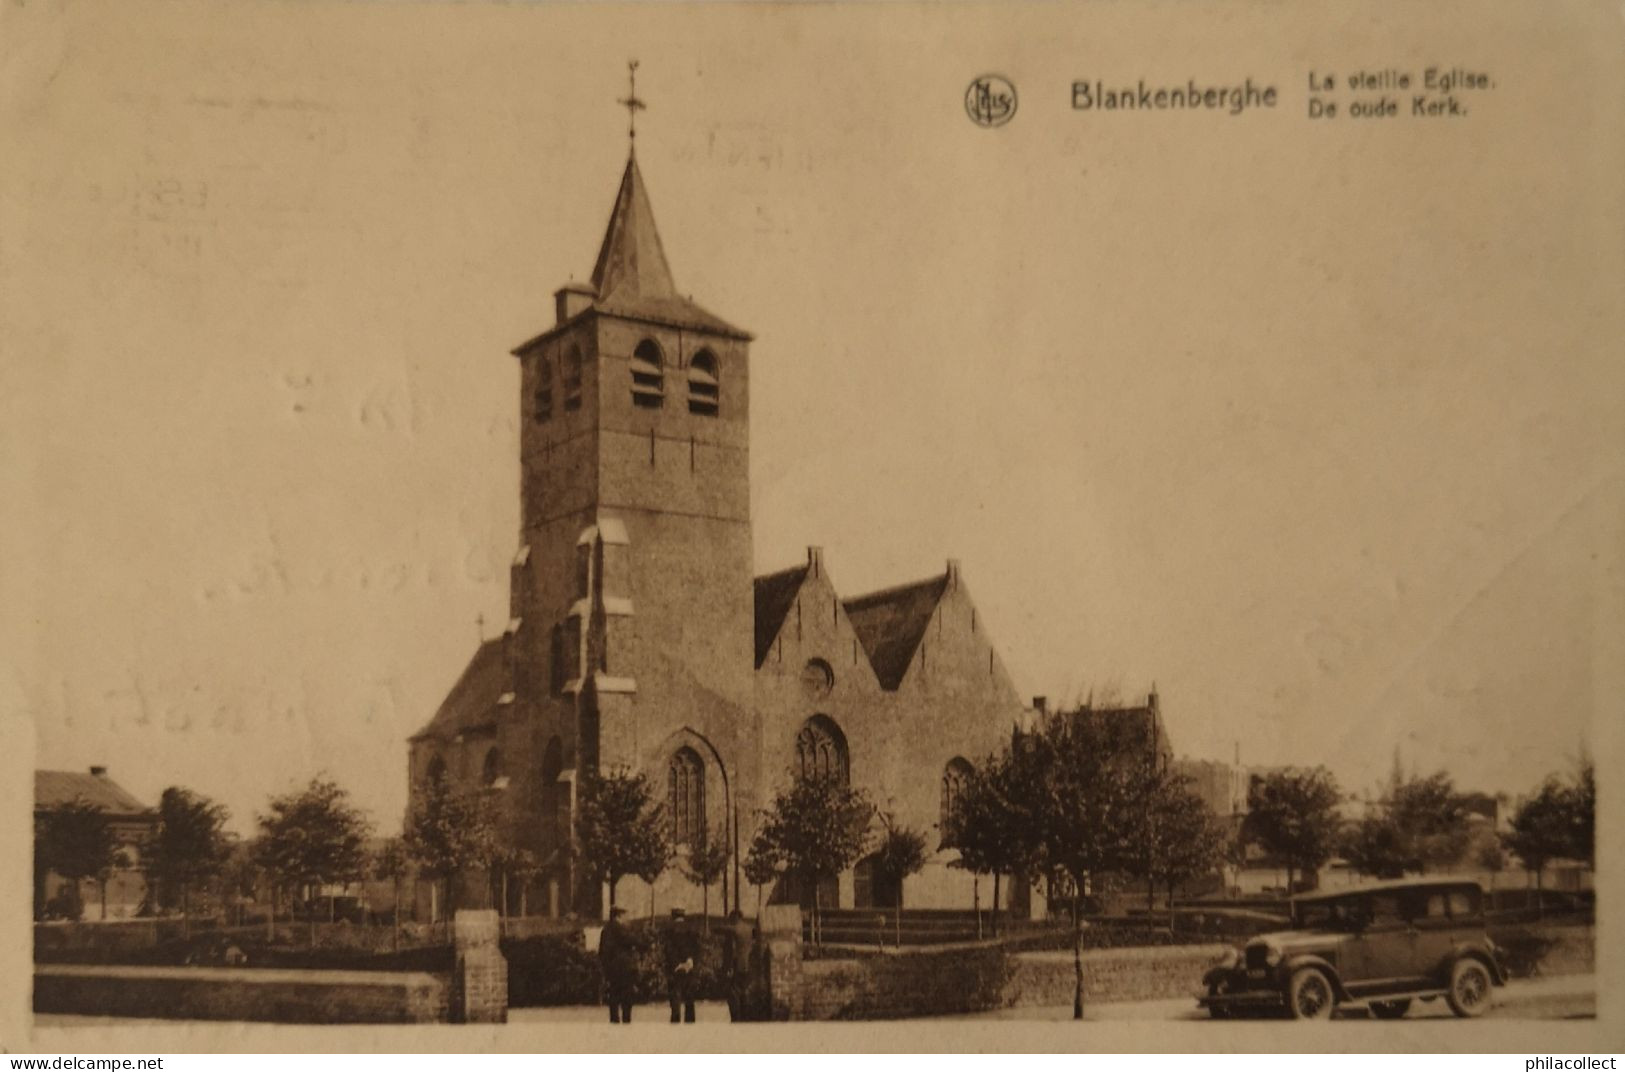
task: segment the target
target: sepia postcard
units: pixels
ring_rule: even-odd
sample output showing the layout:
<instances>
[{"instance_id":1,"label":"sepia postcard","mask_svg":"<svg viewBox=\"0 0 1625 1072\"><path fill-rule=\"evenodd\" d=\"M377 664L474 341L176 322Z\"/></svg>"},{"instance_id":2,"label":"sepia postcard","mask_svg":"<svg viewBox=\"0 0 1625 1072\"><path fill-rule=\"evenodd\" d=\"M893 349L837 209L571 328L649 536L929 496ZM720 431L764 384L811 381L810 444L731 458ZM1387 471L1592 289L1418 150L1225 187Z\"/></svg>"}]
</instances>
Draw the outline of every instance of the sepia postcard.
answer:
<instances>
[{"instance_id":1,"label":"sepia postcard","mask_svg":"<svg viewBox=\"0 0 1625 1072\"><path fill-rule=\"evenodd\" d=\"M0 1047L10 1052L733 1050L1601 1051L1623 1043L1616 786L1625 662L1625 23L1616 4L1572 2L598 3L8 1L0 10L0 435L4 890Z\"/></svg>"}]
</instances>

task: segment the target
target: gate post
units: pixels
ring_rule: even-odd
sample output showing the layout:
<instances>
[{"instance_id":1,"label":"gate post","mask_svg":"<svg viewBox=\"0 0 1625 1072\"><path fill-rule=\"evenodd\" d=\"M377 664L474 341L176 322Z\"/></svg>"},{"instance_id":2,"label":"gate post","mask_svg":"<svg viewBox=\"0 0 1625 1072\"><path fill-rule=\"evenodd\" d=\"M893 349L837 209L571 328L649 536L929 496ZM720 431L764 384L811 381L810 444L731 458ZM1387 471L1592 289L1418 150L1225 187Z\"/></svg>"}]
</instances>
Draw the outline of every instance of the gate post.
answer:
<instances>
[{"instance_id":1,"label":"gate post","mask_svg":"<svg viewBox=\"0 0 1625 1072\"><path fill-rule=\"evenodd\" d=\"M500 948L500 920L495 910L458 910L453 923L455 960L450 1011L452 1023L503 1023L508 1019L507 964Z\"/></svg>"}]
</instances>

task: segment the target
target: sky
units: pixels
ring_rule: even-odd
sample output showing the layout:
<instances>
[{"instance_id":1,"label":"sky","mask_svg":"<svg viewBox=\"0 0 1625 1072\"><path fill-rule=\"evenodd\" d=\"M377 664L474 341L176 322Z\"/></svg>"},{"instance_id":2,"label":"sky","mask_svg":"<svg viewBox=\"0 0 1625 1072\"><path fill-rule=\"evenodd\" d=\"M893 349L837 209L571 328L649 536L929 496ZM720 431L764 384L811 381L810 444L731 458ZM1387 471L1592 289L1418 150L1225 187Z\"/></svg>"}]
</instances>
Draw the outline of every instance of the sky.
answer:
<instances>
[{"instance_id":1,"label":"sky","mask_svg":"<svg viewBox=\"0 0 1625 1072\"><path fill-rule=\"evenodd\" d=\"M625 60L640 60L638 156L678 287L756 337L752 350L752 504L757 570L785 567L819 544L837 587L848 595L933 574L955 557L1021 693L1059 701L1157 688L1179 753L1255 765L1325 764L1353 791L1375 785L1393 765L1449 770L1464 787L1519 794L1606 739L1620 704L1622 430L1615 95L1573 92L1604 75L1579 21L1528 13L1476 24L1445 3L1398 26L1357 5L1304 5L1298 24L1228 4L977 7L251 4L140 4L7 11L7 146L0 307L5 337L4 585L6 737L44 769L102 765L139 797L184 784L226 803L243 832L269 797L325 772L390 830L406 804L406 737L427 721L481 637L507 618L506 565L517 545L517 344L552 324L552 290L589 275L625 158ZM1461 120L1309 121L1304 112L1309 70L1461 62L1495 78ZM1246 114L1073 112L1072 79L1237 82L1278 84L1282 106ZM1020 87L1017 117L994 131L970 123L961 102L970 78L993 70Z\"/></svg>"}]
</instances>

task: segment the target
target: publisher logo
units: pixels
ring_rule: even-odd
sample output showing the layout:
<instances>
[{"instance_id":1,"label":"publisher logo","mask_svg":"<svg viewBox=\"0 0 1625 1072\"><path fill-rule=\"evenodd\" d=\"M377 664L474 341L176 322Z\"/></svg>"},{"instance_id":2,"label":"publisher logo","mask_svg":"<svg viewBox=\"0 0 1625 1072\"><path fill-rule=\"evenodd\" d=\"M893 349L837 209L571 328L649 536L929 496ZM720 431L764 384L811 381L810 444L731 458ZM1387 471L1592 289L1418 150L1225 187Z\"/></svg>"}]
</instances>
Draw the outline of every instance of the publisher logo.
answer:
<instances>
[{"instance_id":1,"label":"publisher logo","mask_svg":"<svg viewBox=\"0 0 1625 1072\"><path fill-rule=\"evenodd\" d=\"M999 75L988 74L977 78L971 82L966 92L964 101L966 113L972 121L981 127L996 127L1004 125L1014 116L1017 108L1017 95L1015 87L1009 80Z\"/></svg>"}]
</instances>

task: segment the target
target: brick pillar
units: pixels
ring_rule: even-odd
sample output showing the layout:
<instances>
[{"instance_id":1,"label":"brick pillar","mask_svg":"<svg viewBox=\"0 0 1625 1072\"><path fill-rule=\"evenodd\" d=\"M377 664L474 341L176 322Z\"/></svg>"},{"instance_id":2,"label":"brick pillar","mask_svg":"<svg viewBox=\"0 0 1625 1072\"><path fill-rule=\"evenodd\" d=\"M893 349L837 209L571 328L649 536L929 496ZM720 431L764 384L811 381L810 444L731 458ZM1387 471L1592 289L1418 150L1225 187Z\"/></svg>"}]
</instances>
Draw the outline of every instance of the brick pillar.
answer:
<instances>
[{"instance_id":1,"label":"brick pillar","mask_svg":"<svg viewBox=\"0 0 1625 1072\"><path fill-rule=\"evenodd\" d=\"M506 961L499 947L499 917L495 910L458 910L454 920L455 964L451 991L451 1021L458 1023L506 1023L508 999Z\"/></svg>"},{"instance_id":2,"label":"brick pillar","mask_svg":"<svg viewBox=\"0 0 1625 1072\"><path fill-rule=\"evenodd\" d=\"M797 905L775 905L765 907L760 919L763 940L766 947L765 983L768 996L769 1018L776 1021L801 1019L802 963L801 936L802 932L801 911Z\"/></svg>"}]
</instances>

